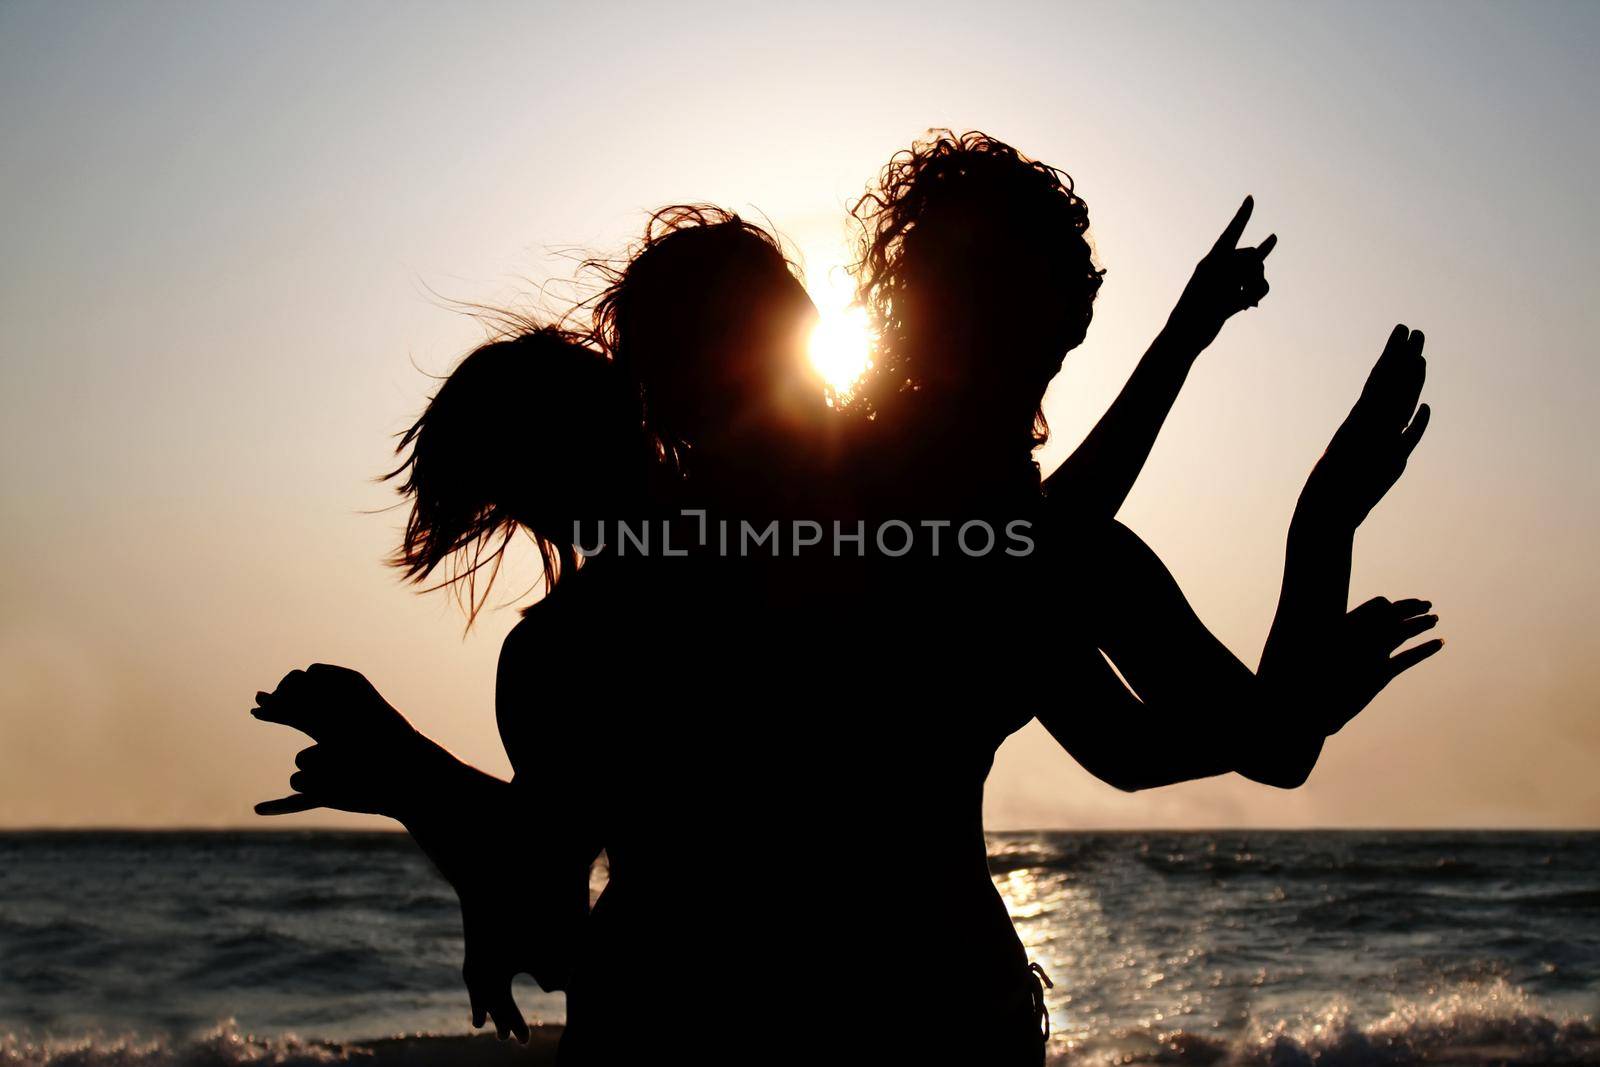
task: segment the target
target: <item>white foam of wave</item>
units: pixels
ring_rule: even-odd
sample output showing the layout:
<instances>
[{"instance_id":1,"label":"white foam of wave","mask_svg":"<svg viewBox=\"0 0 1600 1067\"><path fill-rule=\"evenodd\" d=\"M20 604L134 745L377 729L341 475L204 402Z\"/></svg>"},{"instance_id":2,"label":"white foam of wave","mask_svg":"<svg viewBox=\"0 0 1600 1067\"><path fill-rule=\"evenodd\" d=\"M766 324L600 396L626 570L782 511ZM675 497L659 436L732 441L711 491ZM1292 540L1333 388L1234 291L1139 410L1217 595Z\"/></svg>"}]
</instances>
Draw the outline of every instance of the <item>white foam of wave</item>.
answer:
<instances>
[{"instance_id":1,"label":"white foam of wave","mask_svg":"<svg viewBox=\"0 0 1600 1067\"><path fill-rule=\"evenodd\" d=\"M1430 1001L1398 1001L1388 1015L1361 1026L1346 1005L1334 1004L1304 1023L1258 1021L1235 1037L1179 1030L1128 1032L1057 1047L1051 1064L1076 1067L1105 1064L1161 1063L1235 1067L1383 1067L1444 1062L1463 1065L1600 1063L1600 1030L1588 1016L1566 1016L1543 1009L1532 997L1502 980L1445 991ZM177 1042L131 1036L32 1039L11 1034L0 1036L0 1067L321 1067L348 1062L370 1067L417 1067L515 1064L526 1067L549 1062L558 1028L543 1028L532 1050L485 1035L423 1035L346 1044L303 1039L290 1033L266 1038L240 1032L231 1019L191 1039Z\"/></svg>"},{"instance_id":2,"label":"white foam of wave","mask_svg":"<svg viewBox=\"0 0 1600 1067\"><path fill-rule=\"evenodd\" d=\"M4 1067L230 1067L234 1065L255 1065L259 1067L311 1067L354 1060L370 1061L371 1052L363 1047L304 1040L290 1033L269 1039L241 1033L231 1018L190 1040L178 1042L127 1035L32 1039L12 1034L0 1035L0 1064Z\"/></svg>"},{"instance_id":3,"label":"white foam of wave","mask_svg":"<svg viewBox=\"0 0 1600 1067\"><path fill-rule=\"evenodd\" d=\"M1389 1014L1363 1026L1356 1021L1347 1005L1336 1003L1305 1023L1255 1021L1241 1036L1230 1038L1179 1030L1157 1033L1121 1033L1106 1046L1091 1040L1074 1049L1059 1049L1050 1059L1056 1065L1159 1063L1224 1064L1233 1067L1389 1067L1421 1063L1482 1064L1567 1064L1600 1062L1600 1031L1591 1017L1562 1015L1543 1010L1528 994L1499 979L1492 983L1451 989L1426 1002L1397 1002Z\"/></svg>"},{"instance_id":4,"label":"white foam of wave","mask_svg":"<svg viewBox=\"0 0 1600 1067\"><path fill-rule=\"evenodd\" d=\"M498 1040L492 1033L408 1034L356 1042L339 1042L303 1039L293 1034L264 1037L241 1032L231 1018L190 1039L173 1041L128 1035L38 1039L12 1034L0 1035L0 1067L326 1067L333 1064L356 1064L362 1067L546 1067L553 1062L561 1027L535 1025L530 1045Z\"/></svg>"}]
</instances>

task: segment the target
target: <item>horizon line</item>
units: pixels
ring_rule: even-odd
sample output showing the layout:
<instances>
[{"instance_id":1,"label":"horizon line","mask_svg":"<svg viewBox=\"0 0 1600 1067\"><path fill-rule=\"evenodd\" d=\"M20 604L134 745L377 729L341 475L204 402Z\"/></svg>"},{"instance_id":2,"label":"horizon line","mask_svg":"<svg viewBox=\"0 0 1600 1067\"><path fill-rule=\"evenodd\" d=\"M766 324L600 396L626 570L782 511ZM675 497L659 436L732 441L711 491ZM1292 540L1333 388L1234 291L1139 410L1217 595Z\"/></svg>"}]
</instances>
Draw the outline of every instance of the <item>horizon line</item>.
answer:
<instances>
[{"instance_id":1,"label":"horizon line","mask_svg":"<svg viewBox=\"0 0 1600 1067\"><path fill-rule=\"evenodd\" d=\"M986 836L1049 833L1114 834L1161 833L1184 834L1224 833L1600 833L1600 826L1477 826L1459 825L1437 826L1373 826L1344 825L1313 827L1280 827L1202 826L1174 827L1032 827L985 830ZM10 827L0 826L0 836L10 835L94 833L157 834L247 833L264 835L296 833L411 835L405 828L344 826L253 826L249 825L133 826L109 824L103 825L61 826L39 825Z\"/></svg>"}]
</instances>

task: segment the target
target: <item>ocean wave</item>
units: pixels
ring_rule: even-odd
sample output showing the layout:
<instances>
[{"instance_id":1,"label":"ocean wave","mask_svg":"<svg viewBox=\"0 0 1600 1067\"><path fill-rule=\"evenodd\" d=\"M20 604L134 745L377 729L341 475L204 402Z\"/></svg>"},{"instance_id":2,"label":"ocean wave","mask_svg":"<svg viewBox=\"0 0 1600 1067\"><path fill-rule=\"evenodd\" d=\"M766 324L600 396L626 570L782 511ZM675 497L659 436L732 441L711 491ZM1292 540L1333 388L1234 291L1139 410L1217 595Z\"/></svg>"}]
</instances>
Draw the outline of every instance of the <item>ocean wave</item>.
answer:
<instances>
[{"instance_id":1,"label":"ocean wave","mask_svg":"<svg viewBox=\"0 0 1600 1067\"><path fill-rule=\"evenodd\" d=\"M301 913L310 914L339 912L354 908L365 908L392 914L413 914L425 916L454 916L459 906L456 896L445 887L427 885L424 891L355 892L340 891L293 892L271 900L270 909L278 913Z\"/></svg>"},{"instance_id":2,"label":"ocean wave","mask_svg":"<svg viewBox=\"0 0 1600 1067\"><path fill-rule=\"evenodd\" d=\"M1600 907L1600 889L1580 889L1563 891L1544 891L1507 896L1497 903L1570 911L1585 911Z\"/></svg>"},{"instance_id":3,"label":"ocean wave","mask_svg":"<svg viewBox=\"0 0 1600 1067\"><path fill-rule=\"evenodd\" d=\"M32 921L0 913L0 935L9 944L19 944L42 951L52 951L69 948L89 939L105 936L106 930L102 927L84 920L69 918L51 918Z\"/></svg>"},{"instance_id":4,"label":"ocean wave","mask_svg":"<svg viewBox=\"0 0 1600 1067\"><path fill-rule=\"evenodd\" d=\"M1397 1002L1390 1014L1362 1025L1346 1005L1334 1005L1312 1018L1295 1022L1254 1020L1241 1034L1222 1036L1178 1029L1122 1031L1106 1039L1071 1037L1057 1042L1049 1062L1057 1067L1145 1063L1277 1067L1403 1067L1415 1064L1502 1065L1600 1064L1600 1031L1590 1017L1564 1016L1543 1010L1528 994L1503 981L1454 990L1427 1001Z\"/></svg>"},{"instance_id":5,"label":"ocean wave","mask_svg":"<svg viewBox=\"0 0 1600 1067\"><path fill-rule=\"evenodd\" d=\"M560 1026L535 1026L528 1047L488 1035L410 1035L359 1042L335 1042L301 1038L292 1034L266 1038L240 1032L231 1019L194 1038L179 1041L124 1035L35 1040L11 1034L0 1036L0 1064L4 1067L326 1067L333 1064L353 1064L369 1067L540 1067L553 1063Z\"/></svg>"},{"instance_id":6,"label":"ocean wave","mask_svg":"<svg viewBox=\"0 0 1600 1067\"><path fill-rule=\"evenodd\" d=\"M1424 1001L1398 1001L1387 1015L1363 1023L1342 1003L1296 1022L1258 1019L1233 1034L1154 1028L1063 1034L1053 1040L1051 1067L1103 1067L1139 1064L1192 1065L1199 1067L1395 1067L1445 1063L1467 1067L1600 1063L1600 1031L1590 1017L1555 1014L1509 983L1497 981L1461 987ZM132 1036L34 1040L13 1035L0 1036L0 1064L4 1067L327 1067L336 1063L373 1067L544 1067L553 1064L561 1026L535 1026L529 1047L484 1034L418 1034L363 1041L339 1042L301 1038L291 1033L267 1038L241 1032L231 1019L189 1040L144 1039ZM937 1048L937 1030L926 1032L931 1048ZM908 1048L908 1062L917 1058L915 1049Z\"/></svg>"}]
</instances>

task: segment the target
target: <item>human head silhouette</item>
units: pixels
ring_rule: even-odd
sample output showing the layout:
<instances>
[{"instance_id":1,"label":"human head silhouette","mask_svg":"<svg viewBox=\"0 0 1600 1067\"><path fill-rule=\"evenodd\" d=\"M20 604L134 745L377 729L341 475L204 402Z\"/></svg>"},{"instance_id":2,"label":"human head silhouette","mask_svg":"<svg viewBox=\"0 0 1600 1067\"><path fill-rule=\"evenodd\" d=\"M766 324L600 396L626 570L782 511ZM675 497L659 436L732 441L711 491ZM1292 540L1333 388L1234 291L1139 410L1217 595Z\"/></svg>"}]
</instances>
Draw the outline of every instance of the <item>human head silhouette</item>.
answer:
<instances>
[{"instance_id":1,"label":"human head silhouette","mask_svg":"<svg viewBox=\"0 0 1600 1067\"><path fill-rule=\"evenodd\" d=\"M774 235L731 212L707 205L676 205L654 212L639 245L623 265L595 264L609 283L595 302L594 339L639 386L648 425L663 455L682 464L688 451L714 448L752 429L765 430L811 417L821 405L822 390L805 360L805 342L817 312Z\"/></svg>"},{"instance_id":2,"label":"human head silhouette","mask_svg":"<svg viewBox=\"0 0 1600 1067\"><path fill-rule=\"evenodd\" d=\"M877 319L881 339L874 367L861 392L870 406L892 412L908 394L980 437L1002 436L1008 444L1032 449L1048 432L1038 403L1066 353L1084 339L1102 277L1086 235L1089 215L1069 176L984 133L941 130L894 156L871 188L852 209L863 229L858 274L859 295Z\"/></svg>"},{"instance_id":3,"label":"human head silhouette","mask_svg":"<svg viewBox=\"0 0 1600 1067\"><path fill-rule=\"evenodd\" d=\"M548 325L482 345L464 358L447 376L417 421L402 435L397 450L404 461L386 477L401 480L397 490L411 502L401 546L390 561L417 583L448 563L451 572L443 583L462 591L470 622L482 605L510 540L519 529L527 531L540 551L547 590L576 563L575 524L622 517L638 498L648 458L637 404L622 374L610 361L568 331Z\"/></svg>"}]
</instances>

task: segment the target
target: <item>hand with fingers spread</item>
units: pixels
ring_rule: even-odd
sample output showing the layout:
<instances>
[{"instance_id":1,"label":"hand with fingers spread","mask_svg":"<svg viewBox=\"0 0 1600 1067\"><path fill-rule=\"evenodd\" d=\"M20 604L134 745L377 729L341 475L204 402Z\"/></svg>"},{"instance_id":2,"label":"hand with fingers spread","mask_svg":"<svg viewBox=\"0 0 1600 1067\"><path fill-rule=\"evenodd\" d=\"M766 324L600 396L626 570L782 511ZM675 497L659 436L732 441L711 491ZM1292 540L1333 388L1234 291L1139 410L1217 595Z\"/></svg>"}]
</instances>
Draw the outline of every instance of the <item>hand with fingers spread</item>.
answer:
<instances>
[{"instance_id":1,"label":"hand with fingers spread","mask_svg":"<svg viewBox=\"0 0 1600 1067\"><path fill-rule=\"evenodd\" d=\"M1441 650L1444 642L1434 639L1396 653L1404 642L1432 628L1437 621L1427 601L1374 599L1347 611L1354 531L1397 481L1428 426L1429 408L1419 403L1426 370L1422 333L1400 325L1393 330L1359 397L1308 478L1291 523L1281 604L1258 671L1274 690L1306 711L1307 727L1323 737L1339 730L1399 674Z\"/></svg>"},{"instance_id":2,"label":"hand with fingers spread","mask_svg":"<svg viewBox=\"0 0 1600 1067\"><path fill-rule=\"evenodd\" d=\"M316 743L296 756L297 771L288 779L292 795L258 804L254 810L261 815L287 814L323 807L362 813L397 815L408 786L415 785L416 775L432 746L358 671L325 664L313 664L308 669L289 672L272 693L258 692L254 718L290 726L309 735Z\"/></svg>"},{"instance_id":3,"label":"hand with fingers spread","mask_svg":"<svg viewBox=\"0 0 1600 1067\"><path fill-rule=\"evenodd\" d=\"M1332 639L1327 671L1323 672L1323 721L1319 727L1326 736L1337 732L1376 697L1393 679L1442 649L1444 642L1436 638L1397 652L1403 643L1435 627L1439 616L1428 613L1432 603L1417 598L1393 601L1377 596L1347 613Z\"/></svg>"},{"instance_id":4,"label":"hand with fingers spread","mask_svg":"<svg viewBox=\"0 0 1600 1067\"><path fill-rule=\"evenodd\" d=\"M1359 398L1311 474L1301 496L1300 509L1320 520L1354 530L1397 481L1427 428L1431 413L1427 404L1418 404L1426 375L1423 332L1396 325Z\"/></svg>"},{"instance_id":5,"label":"hand with fingers spread","mask_svg":"<svg viewBox=\"0 0 1600 1067\"><path fill-rule=\"evenodd\" d=\"M1227 319L1247 308L1257 306L1270 289L1264 275L1264 262L1277 243L1276 235L1270 235L1258 246L1238 246L1253 209L1253 198L1247 196L1212 248L1198 264L1169 319L1169 327L1193 336L1202 348L1217 336Z\"/></svg>"}]
</instances>

